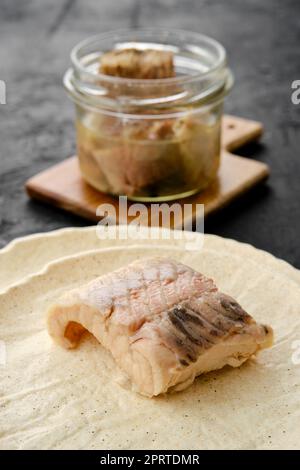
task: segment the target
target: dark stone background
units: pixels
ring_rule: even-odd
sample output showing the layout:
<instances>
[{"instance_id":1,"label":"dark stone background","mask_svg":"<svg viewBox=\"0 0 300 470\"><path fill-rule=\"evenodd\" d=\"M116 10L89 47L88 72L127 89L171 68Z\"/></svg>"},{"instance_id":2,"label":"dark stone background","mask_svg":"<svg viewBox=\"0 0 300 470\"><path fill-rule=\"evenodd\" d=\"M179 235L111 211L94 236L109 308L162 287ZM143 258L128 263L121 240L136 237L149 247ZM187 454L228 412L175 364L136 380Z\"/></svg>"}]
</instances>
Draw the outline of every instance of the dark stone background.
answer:
<instances>
[{"instance_id":1,"label":"dark stone background","mask_svg":"<svg viewBox=\"0 0 300 470\"><path fill-rule=\"evenodd\" d=\"M95 33L122 27L156 26L175 27L197 31L213 36L224 44L228 51L230 64L235 74L236 84L226 104L226 112L263 121L266 131L261 143L244 149L239 153L268 162L272 171L270 180L207 221L205 231L247 242L285 259L300 268L300 163L299 144L300 106L291 104L291 82L300 78L300 0L82 0L0 0L0 78L7 83L7 104L0 107L0 247L17 236L69 226L88 225L87 221L36 202L29 201L23 189L25 179L74 153L73 108L62 87L62 77L69 60L69 50L80 40Z\"/></svg>"}]
</instances>

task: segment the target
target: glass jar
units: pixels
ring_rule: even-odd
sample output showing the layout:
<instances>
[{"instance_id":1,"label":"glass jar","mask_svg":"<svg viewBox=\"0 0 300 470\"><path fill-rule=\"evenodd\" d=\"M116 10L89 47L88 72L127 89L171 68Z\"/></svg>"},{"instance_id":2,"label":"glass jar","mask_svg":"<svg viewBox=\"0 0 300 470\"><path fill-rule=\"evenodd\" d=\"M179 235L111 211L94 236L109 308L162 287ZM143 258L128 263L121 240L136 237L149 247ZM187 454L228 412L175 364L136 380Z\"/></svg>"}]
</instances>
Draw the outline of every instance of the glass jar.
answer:
<instances>
[{"instance_id":1,"label":"glass jar","mask_svg":"<svg viewBox=\"0 0 300 470\"><path fill-rule=\"evenodd\" d=\"M221 121L224 97L232 86L232 75L226 64L226 53L222 45L210 38L199 34L175 30L168 31L148 29L135 31L125 30L95 36L80 43L71 51L72 66L65 74L64 85L76 106L77 147L81 172L84 179L99 191L116 195L127 195L131 200L150 201L164 201L189 196L207 187L216 177L220 161ZM104 52L129 48L172 51L176 74L173 78L151 79L132 79L106 75L99 72L101 56Z\"/></svg>"}]
</instances>

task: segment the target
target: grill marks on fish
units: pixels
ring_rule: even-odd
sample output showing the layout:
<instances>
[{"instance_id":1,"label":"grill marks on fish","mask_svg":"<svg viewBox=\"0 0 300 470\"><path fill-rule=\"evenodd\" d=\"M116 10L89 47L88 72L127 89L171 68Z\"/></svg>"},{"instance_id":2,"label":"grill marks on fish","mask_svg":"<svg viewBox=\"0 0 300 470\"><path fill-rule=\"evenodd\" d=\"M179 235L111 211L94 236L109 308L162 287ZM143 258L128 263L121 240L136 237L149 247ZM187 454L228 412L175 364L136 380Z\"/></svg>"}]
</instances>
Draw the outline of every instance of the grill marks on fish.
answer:
<instances>
[{"instance_id":1,"label":"grill marks on fish","mask_svg":"<svg viewBox=\"0 0 300 470\"><path fill-rule=\"evenodd\" d=\"M191 301L191 305L198 313L212 328L220 332L220 336L223 336L224 332L227 333L232 333L239 330L244 322L243 319L240 321L229 316L227 311L223 307L220 300L226 297L231 300L231 297L227 296L217 291L214 295L204 295L200 298Z\"/></svg>"},{"instance_id":2,"label":"grill marks on fish","mask_svg":"<svg viewBox=\"0 0 300 470\"><path fill-rule=\"evenodd\" d=\"M175 309L168 313L169 318L174 327L183 333L188 341L202 347L204 346L205 342L210 342L209 340L205 339L202 335L198 334L198 330L191 328L189 323L186 319L184 320L180 319L176 313L177 311L178 314L180 306L178 309Z\"/></svg>"},{"instance_id":3,"label":"grill marks on fish","mask_svg":"<svg viewBox=\"0 0 300 470\"><path fill-rule=\"evenodd\" d=\"M224 314L227 314L228 317L234 320L249 323L249 322L251 318L249 314L233 299L228 296L222 295L222 294L218 297L220 297L220 302L223 309Z\"/></svg>"},{"instance_id":4,"label":"grill marks on fish","mask_svg":"<svg viewBox=\"0 0 300 470\"><path fill-rule=\"evenodd\" d=\"M196 362L198 357L197 352L200 348L196 348L195 345L190 342L186 337L177 335L173 335L171 334L167 342L168 345L176 354L180 363L185 362L189 365L189 363L193 363Z\"/></svg>"},{"instance_id":5,"label":"grill marks on fish","mask_svg":"<svg viewBox=\"0 0 300 470\"><path fill-rule=\"evenodd\" d=\"M178 304L166 313L172 327L168 329L171 333L167 339L167 343L176 346L180 364L184 366L189 365L189 362L194 362L201 352L209 348L231 334L239 331L246 325L251 323L251 318L234 299L224 294L218 292L216 293L209 293L208 297L195 298Z\"/></svg>"},{"instance_id":6,"label":"grill marks on fish","mask_svg":"<svg viewBox=\"0 0 300 470\"><path fill-rule=\"evenodd\" d=\"M172 313L177 317L184 322L189 322L194 324L197 325L203 326L203 321L199 318L200 317L195 315L195 312L191 313L188 313L187 308L186 308L182 306L179 306L174 308Z\"/></svg>"}]
</instances>

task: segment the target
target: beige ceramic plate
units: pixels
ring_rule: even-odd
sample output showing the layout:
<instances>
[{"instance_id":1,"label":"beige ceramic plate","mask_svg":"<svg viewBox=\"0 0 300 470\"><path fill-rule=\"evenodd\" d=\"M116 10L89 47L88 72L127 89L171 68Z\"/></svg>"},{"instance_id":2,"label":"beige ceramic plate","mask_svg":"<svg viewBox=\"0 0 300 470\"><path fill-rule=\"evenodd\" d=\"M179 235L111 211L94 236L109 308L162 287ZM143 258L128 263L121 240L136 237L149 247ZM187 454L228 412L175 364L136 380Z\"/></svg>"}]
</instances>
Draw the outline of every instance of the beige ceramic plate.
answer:
<instances>
[{"instance_id":1,"label":"beige ceramic plate","mask_svg":"<svg viewBox=\"0 0 300 470\"><path fill-rule=\"evenodd\" d=\"M62 229L46 233L37 234L17 239L12 242L0 251L0 292L17 283L30 274L37 273L49 263L60 258L96 249L105 248L110 246L129 245L141 243L154 244L164 244L168 246L185 246L186 241L177 238L182 235L181 231L169 231L165 229L151 229L158 233L158 240L146 240L143 234L141 240L113 240L108 238L100 240L96 234L96 226L85 228L72 228ZM256 249L250 245L212 235L205 235L204 243L205 247L219 251L224 251L239 255L244 259L245 257L256 260L259 264L272 271L279 272L287 277L300 283L300 271L294 268L285 262L276 258L269 253ZM189 232L189 236L195 239L201 239L202 235ZM109 229L110 233L116 230L118 234L122 227L113 227ZM143 228L141 233L148 234L150 229ZM167 239L171 232L173 239Z\"/></svg>"},{"instance_id":2,"label":"beige ceramic plate","mask_svg":"<svg viewBox=\"0 0 300 470\"><path fill-rule=\"evenodd\" d=\"M30 277L0 296L0 327L2 344L6 344L7 366L1 366L1 380L0 447L4 449L118 449L271 449L299 447L300 367L292 358L294 341L300 340L300 318L299 314L300 296L299 284L260 266L248 257L241 258L228 251L204 248L199 254L177 248L132 246L106 249L83 254L53 263L41 274ZM234 297L259 321L272 324L276 339L274 347L261 353L256 361L250 361L239 369L228 368L198 378L190 388L183 392L151 399L142 397L118 385L118 371L110 355L92 337L87 337L77 350L67 351L53 344L45 329L45 310L64 291L137 259L158 254L173 257L214 278L221 289Z\"/></svg>"}]
</instances>

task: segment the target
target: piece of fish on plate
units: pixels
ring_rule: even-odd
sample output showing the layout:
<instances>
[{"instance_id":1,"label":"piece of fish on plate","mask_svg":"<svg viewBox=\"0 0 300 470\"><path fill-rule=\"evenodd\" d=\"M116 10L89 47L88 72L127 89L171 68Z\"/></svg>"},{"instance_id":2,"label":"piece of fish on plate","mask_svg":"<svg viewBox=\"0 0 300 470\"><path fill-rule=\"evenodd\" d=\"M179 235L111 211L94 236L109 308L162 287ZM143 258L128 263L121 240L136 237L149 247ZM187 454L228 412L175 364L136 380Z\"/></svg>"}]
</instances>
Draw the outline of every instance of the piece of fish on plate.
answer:
<instances>
[{"instance_id":1,"label":"piece of fish on plate","mask_svg":"<svg viewBox=\"0 0 300 470\"><path fill-rule=\"evenodd\" d=\"M95 336L102 346L110 351L119 367L123 370L131 381L133 390L150 397L172 390L182 390L192 383L197 375L221 368L226 365L237 367L259 351L272 345L273 335L271 327L257 323L233 298L219 291L212 280L187 266L168 258L150 258L134 262L125 267L98 278L79 288L69 291L51 307L48 313L48 331L55 341L67 348L73 348L77 346L83 333L87 330Z\"/></svg>"}]
</instances>

